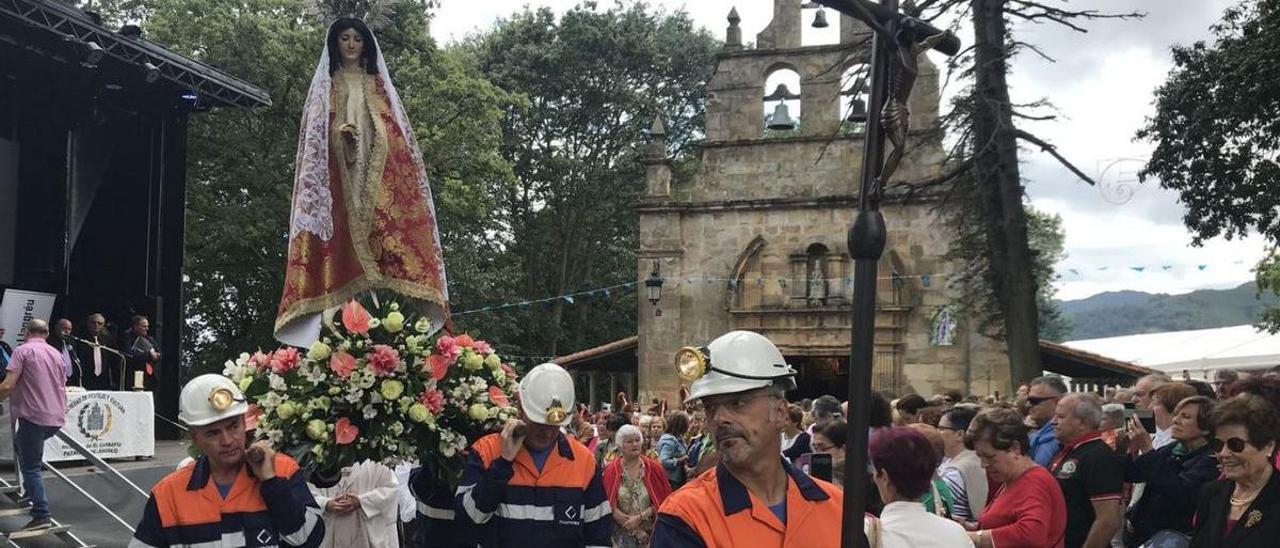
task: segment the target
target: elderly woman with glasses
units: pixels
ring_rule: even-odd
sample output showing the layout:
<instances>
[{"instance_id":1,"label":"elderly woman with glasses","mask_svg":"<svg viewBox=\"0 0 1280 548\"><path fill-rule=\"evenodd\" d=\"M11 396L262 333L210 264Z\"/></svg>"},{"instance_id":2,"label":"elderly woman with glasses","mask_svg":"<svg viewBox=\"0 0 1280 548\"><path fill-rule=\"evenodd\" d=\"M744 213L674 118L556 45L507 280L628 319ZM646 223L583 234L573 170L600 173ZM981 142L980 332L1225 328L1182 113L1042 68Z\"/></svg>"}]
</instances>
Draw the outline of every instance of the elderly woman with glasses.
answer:
<instances>
[{"instance_id":1,"label":"elderly woman with glasses","mask_svg":"<svg viewBox=\"0 0 1280 548\"><path fill-rule=\"evenodd\" d=\"M608 464L603 471L603 481L614 519L614 546L622 548L647 547L654 527L658 508L671 492L666 473L659 462L642 454L644 437L641 429L633 425L624 425L615 433L615 442L620 451L620 457Z\"/></svg>"},{"instance_id":2,"label":"elderly woman with glasses","mask_svg":"<svg viewBox=\"0 0 1280 548\"><path fill-rule=\"evenodd\" d=\"M1280 479L1272 462L1280 430L1278 410L1260 396L1242 395L1220 403L1211 415L1215 439L1211 443L1225 479L1211 483L1201 491L1197 507L1192 548L1238 548L1275 547L1280 539Z\"/></svg>"}]
</instances>

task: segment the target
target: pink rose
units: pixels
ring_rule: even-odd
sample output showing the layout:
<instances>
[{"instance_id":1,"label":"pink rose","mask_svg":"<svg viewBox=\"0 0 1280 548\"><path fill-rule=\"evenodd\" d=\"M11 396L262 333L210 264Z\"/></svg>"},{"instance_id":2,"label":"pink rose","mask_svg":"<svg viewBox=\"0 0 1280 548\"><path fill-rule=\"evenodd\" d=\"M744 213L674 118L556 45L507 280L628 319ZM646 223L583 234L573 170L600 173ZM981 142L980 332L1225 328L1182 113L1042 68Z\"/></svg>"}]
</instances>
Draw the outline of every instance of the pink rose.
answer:
<instances>
[{"instance_id":1,"label":"pink rose","mask_svg":"<svg viewBox=\"0 0 1280 548\"><path fill-rule=\"evenodd\" d=\"M367 311L360 303L353 299L349 301L343 306L341 316L342 325L350 332L367 335L370 328L370 323L371 317Z\"/></svg>"},{"instance_id":2,"label":"pink rose","mask_svg":"<svg viewBox=\"0 0 1280 548\"><path fill-rule=\"evenodd\" d=\"M510 405L508 397L502 389L496 386L491 385L488 389L488 394L491 401L498 405L506 407Z\"/></svg>"},{"instance_id":3,"label":"pink rose","mask_svg":"<svg viewBox=\"0 0 1280 548\"><path fill-rule=\"evenodd\" d=\"M298 349L290 346L276 350L272 355L270 359L271 370L278 375L284 375L296 369L300 360Z\"/></svg>"},{"instance_id":4,"label":"pink rose","mask_svg":"<svg viewBox=\"0 0 1280 548\"><path fill-rule=\"evenodd\" d=\"M330 369L336 374L343 378L349 378L352 373L355 369L357 365L356 359L350 354L344 351L340 351L333 354L330 360L329 365Z\"/></svg>"},{"instance_id":5,"label":"pink rose","mask_svg":"<svg viewBox=\"0 0 1280 548\"><path fill-rule=\"evenodd\" d=\"M482 355L486 355L491 354L494 352L491 346L485 341L475 341L473 348L476 352Z\"/></svg>"},{"instance_id":6,"label":"pink rose","mask_svg":"<svg viewBox=\"0 0 1280 548\"><path fill-rule=\"evenodd\" d=\"M335 423L335 441L340 445L344 445L352 443L359 434L359 428L350 421L347 417L342 417Z\"/></svg>"},{"instance_id":7,"label":"pink rose","mask_svg":"<svg viewBox=\"0 0 1280 548\"><path fill-rule=\"evenodd\" d=\"M445 398L440 390L431 390L423 393L419 400L432 414L438 414L444 409L445 403Z\"/></svg>"},{"instance_id":8,"label":"pink rose","mask_svg":"<svg viewBox=\"0 0 1280 548\"><path fill-rule=\"evenodd\" d=\"M374 345L368 355L367 360L371 368L380 375L385 376L394 373L395 370L400 360L398 353L392 347L385 345Z\"/></svg>"},{"instance_id":9,"label":"pink rose","mask_svg":"<svg viewBox=\"0 0 1280 548\"><path fill-rule=\"evenodd\" d=\"M516 371L512 367L505 363L499 365L504 372L504 373L513 380L517 378Z\"/></svg>"},{"instance_id":10,"label":"pink rose","mask_svg":"<svg viewBox=\"0 0 1280 548\"><path fill-rule=\"evenodd\" d=\"M447 335L442 335L437 341L436 350L451 363L457 359L461 352L461 347L457 344L457 340Z\"/></svg>"},{"instance_id":11,"label":"pink rose","mask_svg":"<svg viewBox=\"0 0 1280 548\"><path fill-rule=\"evenodd\" d=\"M438 381L444 378L447 374L450 364L449 360L439 354L433 354L428 357L427 362L430 369L430 375L432 379Z\"/></svg>"}]
</instances>

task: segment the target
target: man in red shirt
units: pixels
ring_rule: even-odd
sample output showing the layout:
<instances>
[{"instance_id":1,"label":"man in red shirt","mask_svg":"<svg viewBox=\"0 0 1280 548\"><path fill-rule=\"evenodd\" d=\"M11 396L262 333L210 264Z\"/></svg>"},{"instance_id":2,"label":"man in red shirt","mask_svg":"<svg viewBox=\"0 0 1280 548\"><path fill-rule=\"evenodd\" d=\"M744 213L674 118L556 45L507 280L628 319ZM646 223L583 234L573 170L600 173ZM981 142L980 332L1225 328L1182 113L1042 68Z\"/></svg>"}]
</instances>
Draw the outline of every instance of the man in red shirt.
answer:
<instances>
[{"instance_id":1,"label":"man in red shirt","mask_svg":"<svg viewBox=\"0 0 1280 548\"><path fill-rule=\"evenodd\" d=\"M26 342L16 349L6 369L7 374L0 386L0 402L12 396L12 410L16 425L14 440L16 455L24 489L31 499L31 521L22 529L31 530L52 527L42 476L43 453L45 441L56 434L65 422L66 393L65 388L66 376L62 354L44 340L49 336L49 326L44 320L34 319L28 323Z\"/></svg>"},{"instance_id":2,"label":"man in red shirt","mask_svg":"<svg viewBox=\"0 0 1280 548\"><path fill-rule=\"evenodd\" d=\"M1061 398L1056 408L1053 421L1055 434L1061 445L1049 468L1062 489L1067 508L1066 548L1107 548L1122 523L1121 497L1124 479L1124 466L1119 457L1102 439L1099 429L1102 417L1101 400L1097 395L1089 393L1072 393Z\"/></svg>"}]
</instances>

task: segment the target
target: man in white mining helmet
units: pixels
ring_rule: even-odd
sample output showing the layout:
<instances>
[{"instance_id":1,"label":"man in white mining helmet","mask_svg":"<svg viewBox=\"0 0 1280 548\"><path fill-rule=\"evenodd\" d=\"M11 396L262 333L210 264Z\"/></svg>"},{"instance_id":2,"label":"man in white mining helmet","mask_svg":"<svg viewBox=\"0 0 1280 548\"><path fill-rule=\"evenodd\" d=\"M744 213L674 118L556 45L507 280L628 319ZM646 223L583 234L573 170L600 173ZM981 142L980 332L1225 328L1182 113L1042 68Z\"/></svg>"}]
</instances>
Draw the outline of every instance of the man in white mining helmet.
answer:
<instances>
[{"instance_id":1,"label":"man in white mining helmet","mask_svg":"<svg viewBox=\"0 0 1280 548\"><path fill-rule=\"evenodd\" d=\"M693 480L667 498L660 509L651 545L656 548L750 545L754 547L795 547L838 546L841 534L842 492L830 483L813 478L788 464L780 454L780 437L788 418L786 392L795 388L795 371L787 365L781 352L766 338L754 332L734 331L717 338L704 348L683 348L676 356L677 373L683 380L693 382L686 403L699 402L705 413L705 427L712 432L721 461L718 466Z\"/></svg>"},{"instance_id":2,"label":"man in white mining helmet","mask_svg":"<svg viewBox=\"0 0 1280 548\"><path fill-rule=\"evenodd\" d=\"M545 363L532 368L520 382L518 395L522 418L508 420L501 432L482 437L469 450L456 497L456 519L477 528L478 540L484 547L611 547L611 512L599 468L592 452L577 440L562 433L561 428L569 423L575 400L573 379L560 365Z\"/></svg>"},{"instance_id":3,"label":"man in white mining helmet","mask_svg":"<svg viewBox=\"0 0 1280 548\"><path fill-rule=\"evenodd\" d=\"M188 425L191 442L202 455L161 480L153 489L129 548L210 545L235 547L280 545L302 548L315 548L323 541L325 529L320 510L308 488L303 473L294 459L282 453L276 453L264 440L248 446L246 442L245 416L248 406L244 396L234 382L221 375L207 374L194 378L184 386L180 395L179 419Z\"/></svg>"}]
</instances>

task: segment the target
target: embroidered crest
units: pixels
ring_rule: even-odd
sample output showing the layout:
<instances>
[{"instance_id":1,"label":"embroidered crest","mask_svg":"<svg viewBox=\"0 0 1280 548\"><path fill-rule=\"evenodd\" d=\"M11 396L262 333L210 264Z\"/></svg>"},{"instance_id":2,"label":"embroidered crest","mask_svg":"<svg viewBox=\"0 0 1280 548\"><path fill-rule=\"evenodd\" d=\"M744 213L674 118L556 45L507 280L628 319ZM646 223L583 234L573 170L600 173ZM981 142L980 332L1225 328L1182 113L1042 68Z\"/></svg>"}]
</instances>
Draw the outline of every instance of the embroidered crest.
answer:
<instances>
[{"instance_id":1,"label":"embroidered crest","mask_svg":"<svg viewBox=\"0 0 1280 548\"><path fill-rule=\"evenodd\" d=\"M1069 478L1073 476L1077 469L1079 463L1074 458L1063 463L1059 469L1058 473L1058 477L1063 478Z\"/></svg>"},{"instance_id":2,"label":"embroidered crest","mask_svg":"<svg viewBox=\"0 0 1280 548\"><path fill-rule=\"evenodd\" d=\"M1245 526L1246 528L1250 528L1257 524L1262 518L1262 513L1258 510L1255 509L1250 512L1247 519Z\"/></svg>"}]
</instances>

